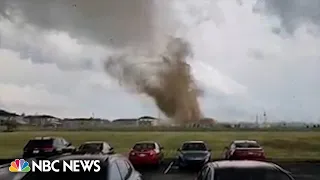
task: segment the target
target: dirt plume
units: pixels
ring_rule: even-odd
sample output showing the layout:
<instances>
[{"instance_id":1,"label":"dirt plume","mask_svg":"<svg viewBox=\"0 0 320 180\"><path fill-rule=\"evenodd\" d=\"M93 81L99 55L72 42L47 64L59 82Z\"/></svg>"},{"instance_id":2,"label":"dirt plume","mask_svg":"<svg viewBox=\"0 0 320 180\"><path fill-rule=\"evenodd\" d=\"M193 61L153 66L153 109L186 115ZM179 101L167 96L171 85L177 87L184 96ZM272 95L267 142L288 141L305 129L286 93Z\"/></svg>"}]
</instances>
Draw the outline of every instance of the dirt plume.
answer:
<instances>
[{"instance_id":1,"label":"dirt plume","mask_svg":"<svg viewBox=\"0 0 320 180\"><path fill-rule=\"evenodd\" d=\"M120 85L146 95L152 98L157 106L166 116L174 121L174 123L181 124L191 123L200 119L202 115L198 101L198 96L202 95L202 90L199 89L192 75L190 66L187 62L187 58L192 58L192 53L189 43L180 38L170 38L164 52L161 53L155 56L142 55L134 51L129 51L121 52L109 57L105 63L105 69L108 74L119 81Z\"/></svg>"}]
</instances>

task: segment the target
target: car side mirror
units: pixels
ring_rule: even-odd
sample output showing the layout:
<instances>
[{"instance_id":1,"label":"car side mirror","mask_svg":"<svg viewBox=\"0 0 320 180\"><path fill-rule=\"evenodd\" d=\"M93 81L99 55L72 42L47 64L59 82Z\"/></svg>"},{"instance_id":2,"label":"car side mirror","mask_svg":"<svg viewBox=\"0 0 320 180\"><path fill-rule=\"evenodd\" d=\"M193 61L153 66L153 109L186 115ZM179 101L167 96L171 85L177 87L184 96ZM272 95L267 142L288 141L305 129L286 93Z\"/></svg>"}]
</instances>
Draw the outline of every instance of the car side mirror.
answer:
<instances>
[{"instance_id":1,"label":"car side mirror","mask_svg":"<svg viewBox=\"0 0 320 180\"><path fill-rule=\"evenodd\" d=\"M165 147L160 147L160 150L163 150L164 148Z\"/></svg>"},{"instance_id":2,"label":"car side mirror","mask_svg":"<svg viewBox=\"0 0 320 180\"><path fill-rule=\"evenodd\" d=\"M67 146L72 146L72 143L68 143Z\"/></svg>"},{"instance_id":3,"label":"car side mirror","mask_svg":"<svg viewBox=\"0 0 320 180\"><path fill-rule=\"evenodd\" d=\"M180 147L179 149L178 147L177 151L181 151Z\"/></svg>"},{"instance_id":4,"label":"car side mirror","mask_svg":"<svg viewBox=\"0 0 320 180\"><path fill-rule=\"evenodd\" d=\"M207 150L210 152L213 150L209 149Z\"/></svg>"},{"instance_id":5,"label":"car side mirror","mask_svg":"<svg viewBox=\"0 0 320 180\"><path fill-rule=\"evenodd\" d=\"M110 150L113 151L115 149L112 147L110 147Z\"/></svg>"},{"instance_id":6,"label":"car side mirror","mask_svg":"<svg viewBox=\"0 0 320 180\"><path fill-rule=\"evenodd\" d=\"M224 147L225 151L226 150L230 149L228 147Z\"/></svg>"}]
</instances>

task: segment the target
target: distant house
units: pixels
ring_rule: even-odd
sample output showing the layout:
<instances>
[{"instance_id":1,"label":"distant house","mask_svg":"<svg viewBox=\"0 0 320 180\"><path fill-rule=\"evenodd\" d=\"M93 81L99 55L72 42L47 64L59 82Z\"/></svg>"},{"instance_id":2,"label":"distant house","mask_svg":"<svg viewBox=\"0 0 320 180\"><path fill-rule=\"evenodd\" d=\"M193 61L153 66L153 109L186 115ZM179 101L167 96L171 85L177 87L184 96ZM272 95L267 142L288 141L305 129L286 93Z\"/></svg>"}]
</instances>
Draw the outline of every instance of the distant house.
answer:
<instances>
[{"instance_id":1,"label":"distant house","mask_svg":"<svg viewBox=\"0 0 320 180\"><path fill-rule=\"evenodd\" d=\"M29 124L33 126L39 126L43 127L47 126L51 126L55 127L61 125L60 120L59 118L48 115L27 115L29 116L24 116L24 118L23 119Z\"/></svg>"},{"instance_id":2,"label":"distant house","mask_svg":"<svg viewBox=\"0 0 320 180\"><path fill-rule=\"evenodd\" d=\"M61 121L62 125L60 125L64 128L76 129L79 128L89 128L104 127L109 125L111 121L103 119L87 118L67 118L62 120Z\"/></svg>"},{"instance_id":3,"label":"distant house","mask_svg":"<svg viewBox=\"0 0 320 180\"><path fill-rule=\"evenodd\" d=\"M260 126L256 123L246 122L239 122L236 126L236 127L241 128L257 128Z\"/></svg>"},{"instance_id":4,"label":"distant house","mask_svg":"<svg viewBox=\"0 0 320 180\"><path fill-rule=\"evenodd\" d=\"M112 124L112 126L138 126L138 119L134 119L130 118L132 119L116 119L111 122Z\"/></svg>"},{"instance_id":5,"label":"distant house","mask_svg":"<svg viewBox=\"0 0 320 180\"><path fill-rule=\"evenodd\" d=\"M199 120L199 123L201 127L213 127L217 122L215 119L211 118L203 118Z\"/></svg>"},{"instance_id":6,"label":"distant house","mask_svg":"<svg viewBox=\"0 0 320 180\"><path fill-rule=\"evenodd\" d=\"M9 121L14 121L18 124L28 124L24 121L23 117L18 115L18 114L5 111L6 110L0 110L0 125L4 125Z\"/></svg>"},{"instance_id":7,"label":"distant house","mask_svg":"<svg viewBox=\"0 0 320 180\"><path fill-rule=\"evenodd\" d=\"M189 125L187 126L191 127L189 126L194 127L203 127L207 128L212 127L216 124L216 120L212 118L203 118L198 121L193 123L192 123Z\"/></svg>"},{"instance_id":8,"label":"distant house","mask_svg":"<svg viewBox=\"0 0 320 180\"><path fill-rule=\"evenodd\" d=\"M159 119L152 117L148 116L145 116L138 118L137 122L139 126L156 126L160 124L160 119Z\"/></svg>"}]
</instances>

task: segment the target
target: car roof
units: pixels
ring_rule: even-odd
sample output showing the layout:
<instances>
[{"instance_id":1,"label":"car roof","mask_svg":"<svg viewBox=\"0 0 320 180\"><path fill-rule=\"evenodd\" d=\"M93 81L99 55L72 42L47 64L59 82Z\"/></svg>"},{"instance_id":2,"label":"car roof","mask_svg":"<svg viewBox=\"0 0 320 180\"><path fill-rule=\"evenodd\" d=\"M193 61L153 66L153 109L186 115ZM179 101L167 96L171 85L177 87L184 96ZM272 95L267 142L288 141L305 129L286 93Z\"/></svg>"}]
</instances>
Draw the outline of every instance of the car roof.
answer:
<instances>
[{"instance_id":1,"label":"car roof","mask_svg":"<svg viewBox=\"0 0 320 180\"><path fill-rule=\"evenodd\" d=\"M81 144L99 144L100 142L100 144L104 143L108 143L104 141L87 141Z\"/></svg>"},{"instance_id":2,"label":"car roof","mask_svg":"<svg viewBox=\"0 0 320 180\"><path fill-rule=\"evenodd\" d=\"M233 141L233 143L257 143L257 141L253 140L237 140Z\"/></svg>"},{"instance_id":3,"label":"car roof","mask_svg":"<svg viewBox=\"0 0 320 180\"><path fill-rule=\"evenodd\" d=\"M139 141L134 144L147 143L154 143L154 144L158 142L152 141Z\"/></svg>"},{"instance_id":4,"label":"car roof","mask_svg":"<svg viewBox=\"0 0 320 180\"><path fill-rule=\"evenodd\" d=\"M203 141L198 141L192 140L194 141L187 141L183 142L183 144L188 143L206 143Z\"/></svg>"},{"instance_id":5,"label":"car roof","mask_svg":"<svg viewBox=\"0 0 320 180\"><path fill-rule=\"evenodd\" d=\"M61 137L57 137L45 136L38 136L40 137L35 137L32 139L30 140L51 140L56 139Z\"/></svg>"},{"instance_id":6,"label":"car roof","mask_svg":"<svg viewBox=\"0 0 320 180\"><path fill-rule=\"evenodd\" d=\"M120 154L105 155L97 154L86 154L82 155L76 154L66 154L68 155L55 156L48 159L53 160L63 160L67 161L72 160L96 160L105 161L109 159L120 158L126 158L126 157Z\"/></svg>"},{"instance_id":7,"label":"car roof","mask_svg":"<svg viewBox=\"0 0 320 180\"><path fill-rule=\"evenodd\" d=\"M259 161L247 160L232 161L226 160L223 160L219 161L211 162L210 165L211 165L215 168L256 168L267 168L276 169L281 168L277 165L272 163Z\"/></svg>"}]
</instances>

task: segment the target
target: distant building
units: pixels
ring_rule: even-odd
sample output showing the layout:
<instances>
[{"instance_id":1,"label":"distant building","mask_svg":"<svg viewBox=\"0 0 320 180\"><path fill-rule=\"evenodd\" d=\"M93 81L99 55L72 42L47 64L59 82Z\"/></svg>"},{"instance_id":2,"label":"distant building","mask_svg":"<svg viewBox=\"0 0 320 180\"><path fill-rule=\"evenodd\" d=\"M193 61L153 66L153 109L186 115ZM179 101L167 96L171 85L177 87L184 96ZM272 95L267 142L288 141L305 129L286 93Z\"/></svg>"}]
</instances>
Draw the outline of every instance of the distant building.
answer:
<instances>
[{"instance_id":1,"label":"distant building","mask_svg":"<svg viewBox=\"0 0 320 180\"><path fill-rule=\"evenodd\" d=\"M158 126L160 123L160 119L154 118L155 117L146 116L142 116L144 117L140 117L137 121L138 126Z\"/></svg>"},{"instance_id":2,"label":"distant building","mask_svg":"<svg viewBox=\"0 0 320 180\"><path fill-rule=\"evenodd\" d=\"M17 115L19 114L12 113L2 110L0 110L0 126L6 125L8 121L13 121L18 124L22 125L27 124L27 123L22 116Z\"/></svg>"},{"instance_id":3,"label":"distant building","mask_svg":"<svg viewBox=\"0 0 320 180\"><path fill-rule=\"evenodd\" d=\"M259 128L259 125L255 123L249 122L239 122L236 126L236 127L241 128Z\"/></svg>"},{"instance_id":4,"label":"distant building","mask_svg":"<svg viewBox=\"0 0 320 180\"><path fill-rule=\"evenodd\" d=\"M49 115L28 115L30 116L25 116L23 117L24 121L25 121L29 124L33 126L37 126L44 127L51 126L55 127L61 125L60 119Z\"/></svg>"},{"instance_id":5,"label":"distant building","mask_svg":"<svg viewBox=\"0 0 320 180\"><path fill-rule=\"evenodd\" d=\"M134 126L138 126L138 119L134 118L135 119L116 119L111 122L112 126L127 126L131 127Z\"/></svg>"},{"instance_id":6,"label":"distant building","mask_svg":"<svg viewBox=\"0 0 320 180\"><path fill-rule=\"evenodd\" d=\"M214 127L217 123L217 121L215 119L211 118L203 118L198 121L194 123L192 123L188 125L187 126L203 128L207 128Z\"/></svg>"},{"instance_id":7,"label":"distant building","mask_svg":"<svg viewBox=\"0 0 320 180\"><path fill-rule=\"evenodd\" d=\"M69 119L71 118L68 118L61 120L62 125L61 126L61 127L70 129L85 128L93 128L102 127L106 127L110 125L110 121L108 120L103 119L87 118L77 118Z\"/></svg>"}]
</instances>

